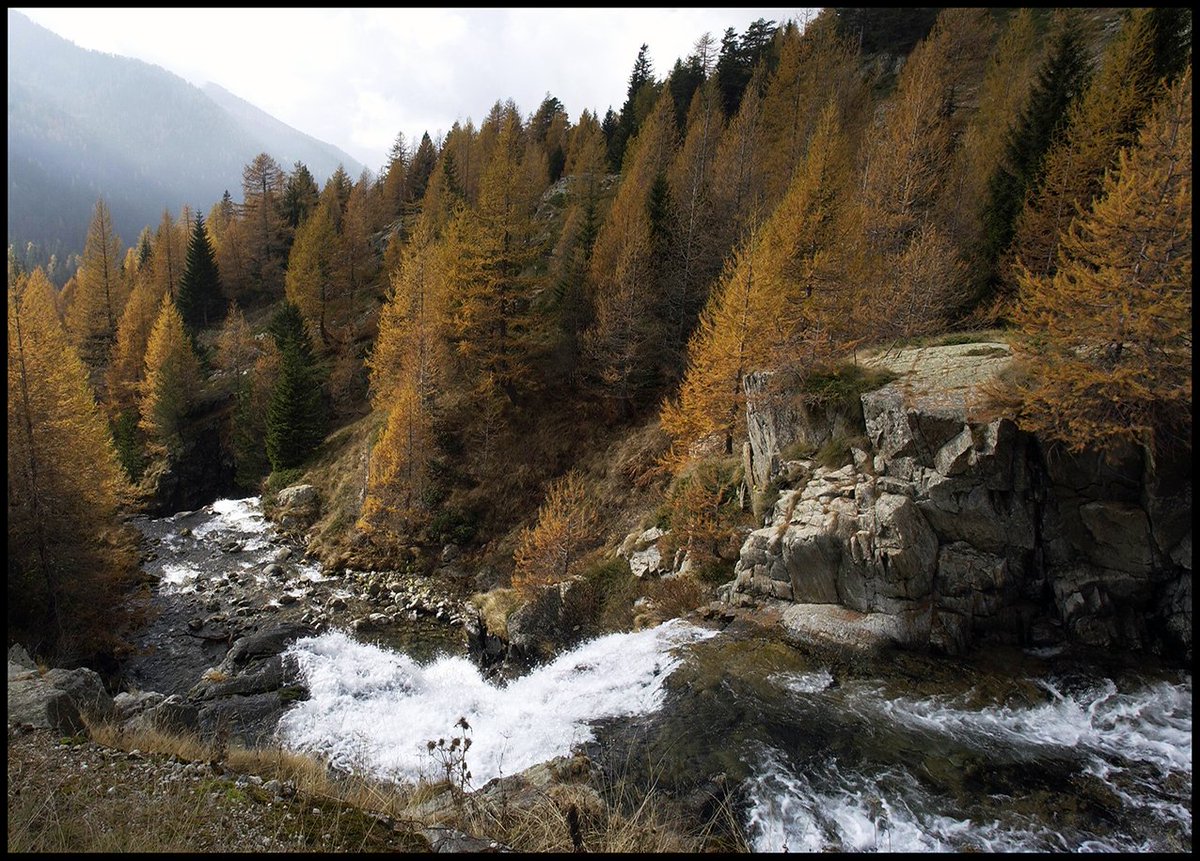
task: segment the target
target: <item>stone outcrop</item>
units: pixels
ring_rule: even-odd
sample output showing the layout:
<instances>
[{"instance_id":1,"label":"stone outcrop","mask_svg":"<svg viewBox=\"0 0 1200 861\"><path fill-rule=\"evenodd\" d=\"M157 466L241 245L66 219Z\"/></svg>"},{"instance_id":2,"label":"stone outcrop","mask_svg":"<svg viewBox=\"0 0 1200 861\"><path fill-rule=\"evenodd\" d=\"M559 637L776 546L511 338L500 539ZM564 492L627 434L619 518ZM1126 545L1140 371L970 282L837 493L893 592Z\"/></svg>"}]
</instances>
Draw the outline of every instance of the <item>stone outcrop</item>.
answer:
<instances>
[{"instance_id":1,"label":"stone outcrop","mask_svg":"<svg viewBox=\"0 0 1200 861\"><path fill-rule=\"evenodd\" d=\"M976 421L971 412L980 385L1008 364L1008 348L1000 343L908 350L875 360L900 375L894 382L862 396L864 426L852 432L867 436L871 451L856 451L853 463L832 470L808 461L780 462L779 440L821 435L822 431L787 429L787 421L808 421L789 406L775 416L760 402L750 410L753 473L783 487L767 526L752 533L744 544L733 581L723 589L727 601L744 604L762 596L808 606L837 605L865 618L889 617L873 627L900 645L958 653L984 641L1039 644L1069 640L1092 646L1147 649L1191 660L1191 497L1187 466L1146 463L1138 451L1112 463L1091 455L1071 456L1047 447L1006 419ZM794 616L826 621L829 614L815 610Z\"/></svg>"},{"instance_id":2,"label":"stone outcrop","mask_svg":"<svg viewBox=\"0 0 1200 861\"><path fill-rule=\"evenodd\" d=\"M115 712L114 704L98 674L89 669L52 669L42 674L21 645L14 645L8 652L8 704L7 718L9 725L52 730L69 736L85 731L85 720L100 721L110 719Z\"/></svg>"}]
</instances>

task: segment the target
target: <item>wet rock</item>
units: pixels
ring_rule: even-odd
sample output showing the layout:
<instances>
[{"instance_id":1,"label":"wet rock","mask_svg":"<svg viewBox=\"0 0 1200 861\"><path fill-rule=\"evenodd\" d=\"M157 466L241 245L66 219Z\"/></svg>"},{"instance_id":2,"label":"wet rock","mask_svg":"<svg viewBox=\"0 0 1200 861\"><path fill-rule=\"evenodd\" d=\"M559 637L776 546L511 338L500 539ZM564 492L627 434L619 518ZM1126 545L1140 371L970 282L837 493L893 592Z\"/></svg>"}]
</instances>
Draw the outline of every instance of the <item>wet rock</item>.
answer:
<instances>
[{"instance_id":1,"label":"wet rock","mask_svg":"<svg viewBox=\"0 0 1200 861\"><path fill-rule=\"evenodd\" d=\"M228 659L233 664L244 663L252 659L276 655L284 651L294 640L311 636L315 633L309 626L297 623L285 622L265 631L242 637L234 643L229 652Z\"/></svg>"}]
</instances>

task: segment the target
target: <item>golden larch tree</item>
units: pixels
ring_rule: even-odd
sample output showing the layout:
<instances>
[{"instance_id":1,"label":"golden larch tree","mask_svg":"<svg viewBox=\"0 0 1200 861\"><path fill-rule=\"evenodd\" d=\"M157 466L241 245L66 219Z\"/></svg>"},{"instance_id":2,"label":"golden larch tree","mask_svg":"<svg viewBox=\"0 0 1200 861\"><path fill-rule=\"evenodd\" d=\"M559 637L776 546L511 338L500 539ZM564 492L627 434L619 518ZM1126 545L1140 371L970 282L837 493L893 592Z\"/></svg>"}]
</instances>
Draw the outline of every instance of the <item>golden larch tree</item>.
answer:
<instances>
[{"instance_id":1,"label":"golden larch tree","mask_svg":"<svg viewBox=\"0 0 1200 861\"><path fill-rule=\"evenodd\" d=\"M1101 196L1064 236L1053 276L1021 269L1019 302L1015 316L1024 336L1020 352L1027 360L1033 376L1015 394L1022 426L1078 450L1089 447L1110 451L1123 443L1139 443L1152 451L1170 447L1190 447L1192 392L1192 265L1191 178L1192 84L1190 70L1162 96L1134 146L1119 153L1117 169L1108 174Z\"/></svg>"},{"instance_id":2,"label":"golden larch tree","mask_svg":"<svg viewBox=\"0 0 1200 861\"><path fill-rule=\"evenodd\" d=\"M60 326L50 283L39 268L8 290L8 600L10 633L17 632L38 650L78 660L115 645L124 616L122 587L134 569L134 557L119 527L119 515L129 491L113 448L106 422L87 381L87 371Z\"/></svg>"},{"instance_id":3,"label":"golden larch tree","mask_svg":"<svg viewBox=\"0 0 1200 861\"><path fill-rule=\"evenodd\" d=\"M179 445L183 420L195 403L201 381L200 365L184 326L182 318L169 296L164 296L146 349L144 377L141 384L141 427L155 443L170 451Z\"/></svg>"},{"instance_id":4,"label":"golden larch tree","mask_svg":"<svg viewBox=\"0 0 1200 861\"><path fill-rule=\"evenodd\" d=\"M535 525L520 532L514 556L515 568L512 579L513 587L528 595L542 587L562 582L575 573L586 549L595 541L598 515L589 491L578 473L572 471L552 484L538 513Z\"/></svg>"},{"instance_id":5,"label":"golden larch tree","mask_svg":"<svg viewBox=\"0 0 1200 861\"><path fill-rule=\"evenodd\" d=\"M116 234L111 215L102 198L97 203L88 232L80 265L76 278L78 286L70 309L69 328L81 357L94 370L101 368L110 360L125 299L120 269L123 256L121 241Z\"/></svg>"}]
</instances>

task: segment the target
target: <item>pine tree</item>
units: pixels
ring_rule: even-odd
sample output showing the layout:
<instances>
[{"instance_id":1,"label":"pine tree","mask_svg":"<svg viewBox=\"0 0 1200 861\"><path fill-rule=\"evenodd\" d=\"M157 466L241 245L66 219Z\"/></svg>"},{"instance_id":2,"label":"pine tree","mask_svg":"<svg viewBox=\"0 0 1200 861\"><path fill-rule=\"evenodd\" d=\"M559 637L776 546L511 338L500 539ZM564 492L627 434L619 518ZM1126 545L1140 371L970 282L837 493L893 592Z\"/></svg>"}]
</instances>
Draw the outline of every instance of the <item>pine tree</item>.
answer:
<instances>
[{"instance_id":1,"label":"pine tree","mask_svg":"<svg viewBox=\"0 0 1200 861\"><path fill-rule=\"evenodd\" d=\"M1045 154L1065 125L1068 109L1087 80L1087 69L1082 41L1075 13L1063 11L1057 15L1048 53L1038 73L1037 80L1017 123L1008 135L1002 160L989 180L987 201L983 214L984 237L981 252L983 289L981 300L994 302L998 285L998 263L1014 237L1017 219L1025 203L1027 194L1041 176ZM999 305L989 312L999 313Z\"/></svg>"},{"instance_id":2,"label":"pine tree","mask_svg":"<svg viewBox=\"0 0 1200 861\"><path fill-rule=\"evenodd\" d=\"M140 426L156 446L169 452L177 451L182 443L182 430L186 419L196 402L201 381L200 365L185 328L183 319L168 295L164 297L146 349L144 377L141 383Z\"/></svg>"},{"instance_id":3,"label":"pine tree","mask_svg":"<svg viewBox=\"0 0 1200 861\"><path fill-rule=\"evenodd\" d=\"M298 341L289 338L280 345L280 366L268 408L266 424L266 450L272 469L277 471L299 466L324 438L324 420L321 390L313 367L306 359Z\"/></svg>"},{"instance_id":4,"label":"pine tree","mask_svg":"<svg viewBox=\"0 0 1200 861\"><path fill-rule=\"evenodd\" d=\"M193 334L214 325L219 321L225 305L217 262L202 215L197 214L195 218L183 273L180 280L177 305L185 324Z\"/></svg>"},{"instance_id":5,"label":"pine tree","mask_svg":"<svg viewBox=\"0 0 1200 861\"><path fill-rule=\"evenodd\" d=\"M1120 152L1116 169L1107 175L1101 195L1064 236L1053 276L1022 269L1016 319L1025 335L1020 353L1026 357L1033 378L1015 392L1022 426L1077 451L1089 447L1111 451L1126 443L1140 444L1153 451L1190 446L1191 419L1192 315L1191 151L1192 85L1190 67L1174 87L1162 94L1135 145Z\"/></svg>"},{"instance_id":6,"label":"pine tree","mask_svg":"<svg viewBox=\"0 0 1200 861\"><path fill-rule=\"evenodd\" d=\"M319 199L319 192L315 180L306 165L297 160L285 182L280 205L283 218L286 223L293 231L298 229L316 207Z\"/></svg>"},{"instance_id":7,"label":"pine tree","mask_svg":"<svg viewBox=\"0 0 1200 861\"><path fill-rule=\"evenodd\" d=\"M129 491L114 452L105 422L87 382L87 372L62 330L55 309L53 289L39 268L8 288L8 605L10 633L33 645L36 651L64 659L82 659L115 645L126 620L123 590L136 566L131 546L118 531L120 510Z\"/></svg>"},{"instance_id":8,"label":"pine tree","mask_svg":"<svg viewBox=\"0 0 1200 861\"><path fill-rule=\"evenodd\" d=\"M294 304L287 302L273 317L270 328L277 349L278 365L274 372L265 418L266 452L272 468L277 470L295 466L302 462L323 439L326 420L321 383L303 316Z\"/></svg>"}]
</instances>

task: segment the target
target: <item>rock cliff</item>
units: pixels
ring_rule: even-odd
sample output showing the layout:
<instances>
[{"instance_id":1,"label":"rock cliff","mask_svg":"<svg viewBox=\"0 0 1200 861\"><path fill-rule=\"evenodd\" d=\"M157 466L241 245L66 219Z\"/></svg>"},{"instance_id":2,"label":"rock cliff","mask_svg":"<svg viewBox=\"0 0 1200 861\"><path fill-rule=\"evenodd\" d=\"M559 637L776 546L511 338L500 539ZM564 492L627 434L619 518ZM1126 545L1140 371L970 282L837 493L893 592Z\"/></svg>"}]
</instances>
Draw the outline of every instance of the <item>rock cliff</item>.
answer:
<instances>
[{"instance_id":1,"label":"rock cliff","mask_svg":"<svg viewBox=\"0 0 1200 861\"><path fill-rule=\"evenodd\" d=\"M1153 462L1137 450L1107 461L1093 454L1072 455L1020 431L1010 419L977 420L981 386L1012 361L1007 344L978 343L904 350L864 360L898 375L894 381L862 396L862 427L850 429L869 440L869 450L854 449L853 464L828 469L808 460L785 462L780 453L789 443L846 433L846 417L811 416L780 398L766 398L761 375L748 380L751 476L782 488L768 522L745 540L733 582L722 589L725 601L745 605L767 597L805 606L791 617L818 639L830 612L849 617L897 644L955 654L984 641L1042 645L1068 640L1092 646L1151 651L1191 661L1191 464Z\"/></svg>"}]
</instances>

